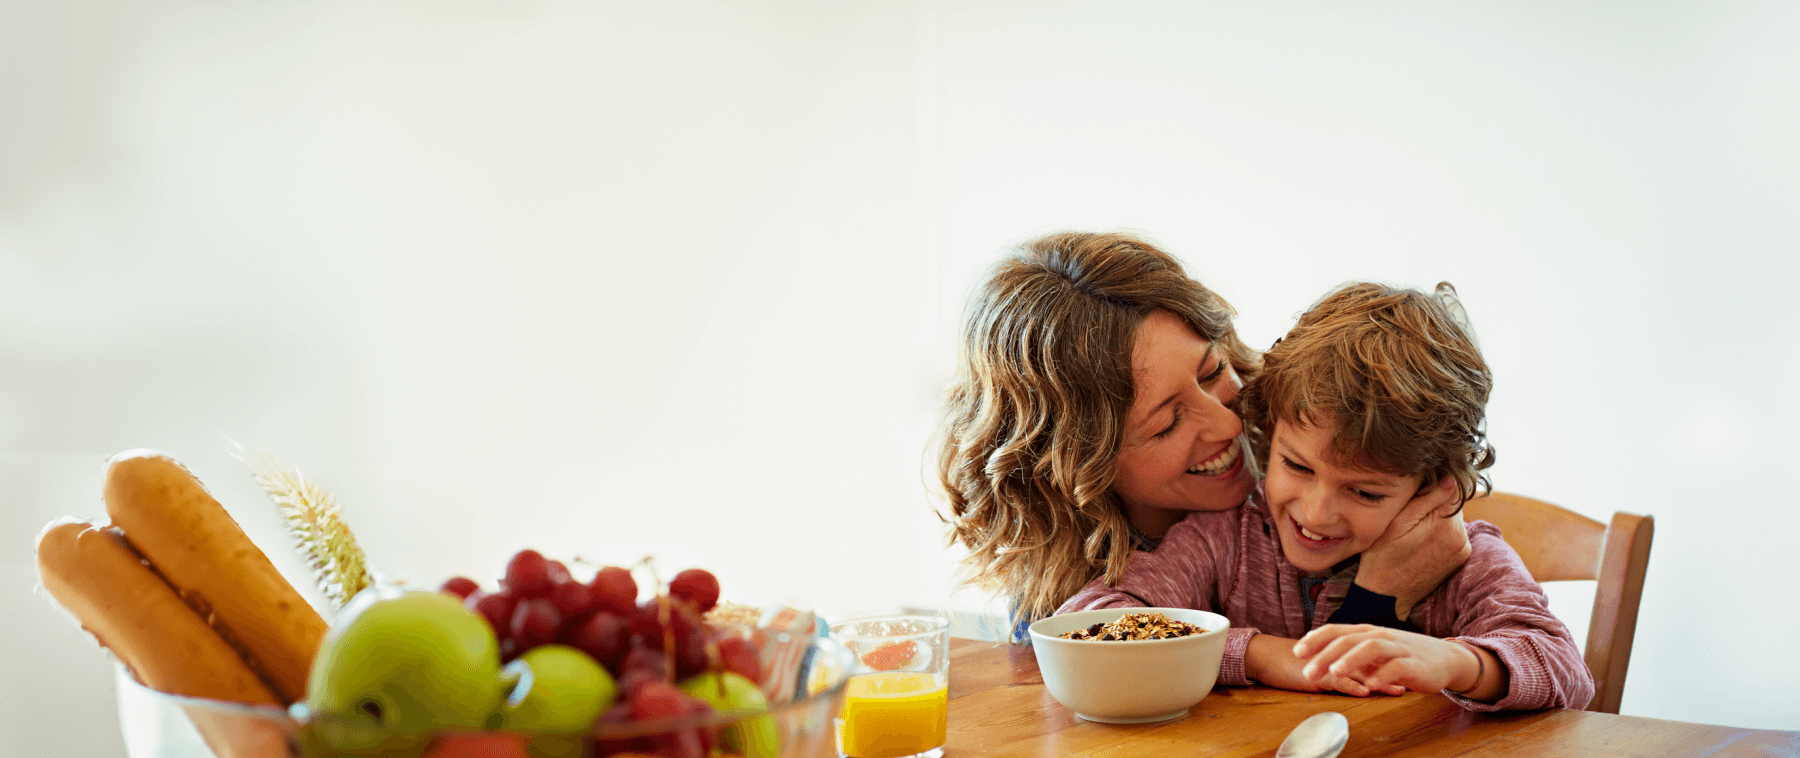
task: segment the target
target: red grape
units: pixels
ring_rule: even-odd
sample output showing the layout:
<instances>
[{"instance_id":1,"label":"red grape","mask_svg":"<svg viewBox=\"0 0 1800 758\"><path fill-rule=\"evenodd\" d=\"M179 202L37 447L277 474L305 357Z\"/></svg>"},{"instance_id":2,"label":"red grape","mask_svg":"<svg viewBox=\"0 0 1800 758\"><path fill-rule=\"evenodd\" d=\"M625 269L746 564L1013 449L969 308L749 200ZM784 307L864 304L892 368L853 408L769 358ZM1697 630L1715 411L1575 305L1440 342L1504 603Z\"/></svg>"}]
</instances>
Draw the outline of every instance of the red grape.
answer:
<instances>
[{"instance_id":1,"label":"red grape","mask_svg":"<svg viewBox=\"0 0 1800 758\"><path fill-rule=\"evenodd\" d=\"M479 585L470 578L459 576L455 576L445 581L439 591L464 600L479 590Z\"/></svg>"},{"instance_id":2,"label":"red grape","mask_svg":"<svg viewBox=\"0 0 1800 758\"><path fill-rule=\"evenodd\" d=\"M519 551L509 562L502 583L505 588L521 598L532 598L545 596L551 589L551 578L548 562L541 554L534 550L527 549Z\"/></svg>"},{"instance_id":3,"label":"red grape","mask_svg":"<svg viewBox=\"0 0 1800 758\"><path fill-rule=\"evenodd\" d=\"M526 747L527 736L521 734L501 732L461 733L445 732L434 737L429 755L433 758L530 758L531 754Z\"/></svg>"},{"instance_id":4,"label":"red grape","mask_svg":"<svg viewBox=\"0 0 1800 758\"><path fill-rule=\"evenodd\" d=\"M503 590L495 593L486 593L478 591L464 599L465 606L486 618L498 638L510 635L510 621L514 611L515 599L510 593Z\"/></svg>"},{"instance_id":5,"label":"red grape","mask_svg":"<svg viewBox=\"0 0 1800 758\"><path fill-rule=\"evenodd\" d=\"M700 613L704 614L715 606L720 595L720 586L715 576L704 569L688 569L677 574L670 582L668 591L671 596L688 601Z\"/></svg>"},{"instance_id":6,"label":"red grape","mask_svg":"<svg viewBox=\"0 0 1800 758\"><path fill-rule=\"evenodd\" d=\"M713 708L703 700L687 695L663 682L644 687L632 702L632 714L635 720L666 717L674 715L695 716L712 712ZM716 739L716 731L712 729L687 728L667 731L649 735L653 753L666 758L703 758L709 754Z\"/></svg>"},{"instance_id":7,"label":"red grape","mask_svg":"<svg viewBox=\"0 0 1800 758\"><path fill-rule=\"evenodd\" d=\"M682 693L672 685L665 682L657 681L644 684L638 688L630 701L630 720L637 721L681 715L687 711L687 705L684 701Z\"/></svg>"},{"instance_id":8,"label":"red grape","mask_svg":"<svg viewBox=\"0 0 1800 758\"><path fill-rule=\"evenodd\" d=\"M648 647L660 651L665 650L668 642L674 642L676 677L683 678L705 670L708 664L705 646L707 629L693 609L685 603L654 599L645 602L638 610L636 618L631 622L631 632L643 639ZM662 621L663 607L665 601L669 627L665 633Z\"/></svg>"},{"instance_id":9,"label":"red grape","mask_svg":"<svg viewBox=\"0 0 1800 758\"><path fill-rule=\"evenodd\" d=\"M641 639L633 638L628 643L627 651L620 664L619 686L624 698L629 699L634 695L637 687L649 682L660 682L665 680L667 675L667 665L663 654L648 647Z\"/></svg>"},{"instance_id":10,"label":"red grape","mask_svg":"<svg viewBox=\"0 0 1800 758\"><path fill-rule=\"evenodd\" d=\"M566 578L554 583L548 597L565 619L577 617L591 610L594 604L590 587Z\"/></svg>"},{"instance_id":11,"label":"red grape","mask_svg":"<svg viewBox=\"0 0 1800 758\"><path fill-rule=\"evenodd\" d=\"M642 755L653 748L645 738L616 738L595 741L596 755L618 758L623 755ZM631 720L629 703L622 697L602 713L598 723L608 725L618 725L627 723Z\"/></svg>"},{"instance_id":12,"label":"red grape","mask_svg":"<svg viewBox=\"0 0 1800 758\"><path fill-rule=\"evenodd\" d=\"M629 632L624 620L603 611L594 613L565 625L559 634L559 640L581 650L610 670L618 671L629 640Z\"/></svg>"},{"instance_id":13,"label":"red grape","mask_svg":"<svg viewBox=\"0 0 1800 758\"><path fill-rule=\"evenodd\" d=\"M684 729L650 735L655 755L671 758L706 758L709 748L700 730L692 729Z\"/></svg>"},{"instance_id":14,"label":"red grape","mask_svg":"<svg viewBox=\"0 0 1800 758\"><path fill-rule=\"evenodd\" d=\"M629 571L619 567L606 567L599 570L590 584L592 599L600 607L622 617L628 618L634 613L637 603L638 588Z\"/></svg>"},{"instance_id":15,"label":"red grape","mask_svg":"<svg viewBox=\"0 0 1800 758\"><path fill-rule=\"evenodd\" d=\"M684 698L688 704L688 714L704 717L714 712L714 707L709 703L701 698L683 693ZM703 727L695 730L700 739L703 754L710 754L718 739L719 727Z\"/></svg>"},{"instance_id":16,"label":"red grape","mask_svg":"<svg viewBox=\"0 0 1800 758\"><path fill-rule=\"evenodd\" d=\"M566 565L562 561L550 560L546 562L546 573L553 584L568 581L572 581L572 576Z\"/></svg>"},{"instance_id":17,"label":"red grape","mask_svg":"<svg viewBox=\"0 0 1800 758\"><path fill-rule=\"evenodd\" d=\"M740 637L729 636L718 641L717 646L723 670L737 673L760 685L762 680L758 653L748 641Z\"/></svg>"},{"instance_id":18,"label":"red grape","mask_svg":"<svg viewBox=\"0 0 1800 758\"><path fill-rule=\"evenodd\" d=\"M597 721L602 724L620 724L630 722L629 710L631 706L623 699L618 699L604 711Z\"/></svg>"},{"instance_id":19,"label":"red grape","mask_svg":"<svg viewBox=\"0 0 1800 758\"><path fill-rule=\"evenodd\" d=\"M532 648L555 640L562 623L562 616L551 602L542 598L530 598L519 601L514 610L510 623L511 636L519 645L521 653Z\"/></svg>"},{"instance_id":20,"label":"red grape","mask_svg":"<svg viewBox=\"0 0 1800 758\"><path fill-rule=\"evenodd\" d=\"M641 689L648 684L662 681L662 677L647 669L626 669L618 680L619 690L622 697L632 697Z\"/></svg>"}]
</instances>

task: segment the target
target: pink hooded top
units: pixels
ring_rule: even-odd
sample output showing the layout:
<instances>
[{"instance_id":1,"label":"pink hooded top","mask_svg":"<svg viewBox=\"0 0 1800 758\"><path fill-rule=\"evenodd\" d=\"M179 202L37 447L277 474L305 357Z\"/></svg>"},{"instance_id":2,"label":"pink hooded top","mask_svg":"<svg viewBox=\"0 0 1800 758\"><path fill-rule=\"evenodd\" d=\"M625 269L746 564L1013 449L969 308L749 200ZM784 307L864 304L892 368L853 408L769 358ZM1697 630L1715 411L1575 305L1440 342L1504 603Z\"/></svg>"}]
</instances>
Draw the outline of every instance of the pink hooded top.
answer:
<instances>
[{"instance_id":1,"label":"pink hooded top","mask_svg":"<svg viewBox=\"0 0 1800 758\"><path fill-rule=\"evenodd\" d=\"M1316 600L1310 628L1307 624L1299 571L1284 556L1260 487L1243 507L1220 512L1194 512L1172 528L1154 552L1137 552L1116 588L1098 578L1065 603L1057 613L1116 607L1177 607L1213 611L1227 617L1231 624L1218 684L1248 685L1243 659L1251 636L1264 632L1295 640L1327 621L1343 600L1354 577L1354 566L1328 579ZM1479 520L1466 525L1473 553L1463 566L1414 607L1409 620L1428 636L1455 639L1490 650L1509 669L1509 690L1495 703L1481 703L1445 692L1467 710L1481 711L1559 707L1577 709L1586 705L1594 691L1592 677L1567 627L1548 610L1545 594L1494 525Z\"/></svg>"}]
</instances>

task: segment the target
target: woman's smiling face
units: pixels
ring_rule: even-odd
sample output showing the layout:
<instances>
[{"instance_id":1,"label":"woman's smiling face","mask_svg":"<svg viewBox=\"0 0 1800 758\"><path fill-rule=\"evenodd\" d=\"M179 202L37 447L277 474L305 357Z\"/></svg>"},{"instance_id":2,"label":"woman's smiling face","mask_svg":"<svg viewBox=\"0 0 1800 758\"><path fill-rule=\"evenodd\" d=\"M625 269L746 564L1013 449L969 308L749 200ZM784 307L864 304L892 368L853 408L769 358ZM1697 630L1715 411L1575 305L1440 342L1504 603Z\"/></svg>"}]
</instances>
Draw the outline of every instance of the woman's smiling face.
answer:
<instances>
[{"instance_id":1,"label":"woman's smiling face","mask_svg":"<svg viewBox=\"0 0 1800 758\"><path fill-rule=\"evenodd\" d=\"M1139 328L1132 354L1134 401L1127 415L1119 460L1119 476L1114 488L1137 524L1145 523L1137 515L1145 509L1220 511L1235 507L1244 502L1254 482L1242 439L1243 423L1231 408L1242 383L1222 351L1174 315L1160 309L1147 316Z\"/></svg>"},{"instance_id":2,"label":"woman's smiling face","mask_svg":"<svg viewBox=\"0 0 1800 758\"><path fill-rule=\"evenodd\" d=\"M1331 428L1329 424L1296 424L1278 419L1271 445L1265 492L1286 558L1299 570L1314 574L1326 573L1333 566L1368 549L1380 538L1405 504L1419 491L1419 475L1399 475L1345 464L1331 450Z\"/></svg>"}]
</instances>

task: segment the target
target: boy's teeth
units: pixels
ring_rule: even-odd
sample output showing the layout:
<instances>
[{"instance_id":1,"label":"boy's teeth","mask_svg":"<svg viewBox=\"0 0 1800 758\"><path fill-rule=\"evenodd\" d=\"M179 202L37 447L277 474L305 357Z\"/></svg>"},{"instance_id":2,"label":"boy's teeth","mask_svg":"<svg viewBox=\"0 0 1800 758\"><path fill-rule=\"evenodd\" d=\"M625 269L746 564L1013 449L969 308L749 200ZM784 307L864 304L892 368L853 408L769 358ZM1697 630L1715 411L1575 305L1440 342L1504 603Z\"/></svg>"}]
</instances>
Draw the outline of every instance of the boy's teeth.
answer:
<instances>
[{"instance_id":1,"label":"boy's teeth","mask_svg":"<svg viewBox=\"0 0 1800 758\"><path fill-rule=\"evenodd\" d=\"M1212 475L1222 473L1231 467L1236 461L1241 452L1241 447L1238 441L1234 440L1224 452L1214 460L1187 470L1189 474Z\"/></svg>"},{"instance_id":2,"label":"boy's teeth","mask_svg":"<svg viewBox=\"0 0 1800 758\"><path fill-rule=\"evenodd\" d=\"M1300 528L1300 532L1309 539L1320 541L1331 539L1324 535L1319 534L1303 526Z\"/></svg>"}]
</instances>

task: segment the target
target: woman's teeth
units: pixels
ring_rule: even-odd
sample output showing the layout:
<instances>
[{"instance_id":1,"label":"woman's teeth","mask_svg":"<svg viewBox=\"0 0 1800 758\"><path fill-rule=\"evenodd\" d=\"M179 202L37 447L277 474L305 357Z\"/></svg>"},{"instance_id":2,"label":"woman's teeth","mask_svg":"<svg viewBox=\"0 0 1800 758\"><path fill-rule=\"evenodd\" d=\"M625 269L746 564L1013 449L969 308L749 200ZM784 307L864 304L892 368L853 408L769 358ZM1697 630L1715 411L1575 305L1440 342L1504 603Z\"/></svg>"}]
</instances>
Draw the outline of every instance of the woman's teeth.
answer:
<instances>
[{"instance_id":1,"label":"woman's teeth","mask_svg":"<svg viewBox=\"0 0 1800 758\"><path fill-rule=\"evenodd\" d=\"M1225 472L1236 462L1241 453L1241 446L1238 440L1233 440L1226 450L1211 460L1189 469L1185 473L1203 475L1215 475Z\"/></svg>"}]
</instances>

